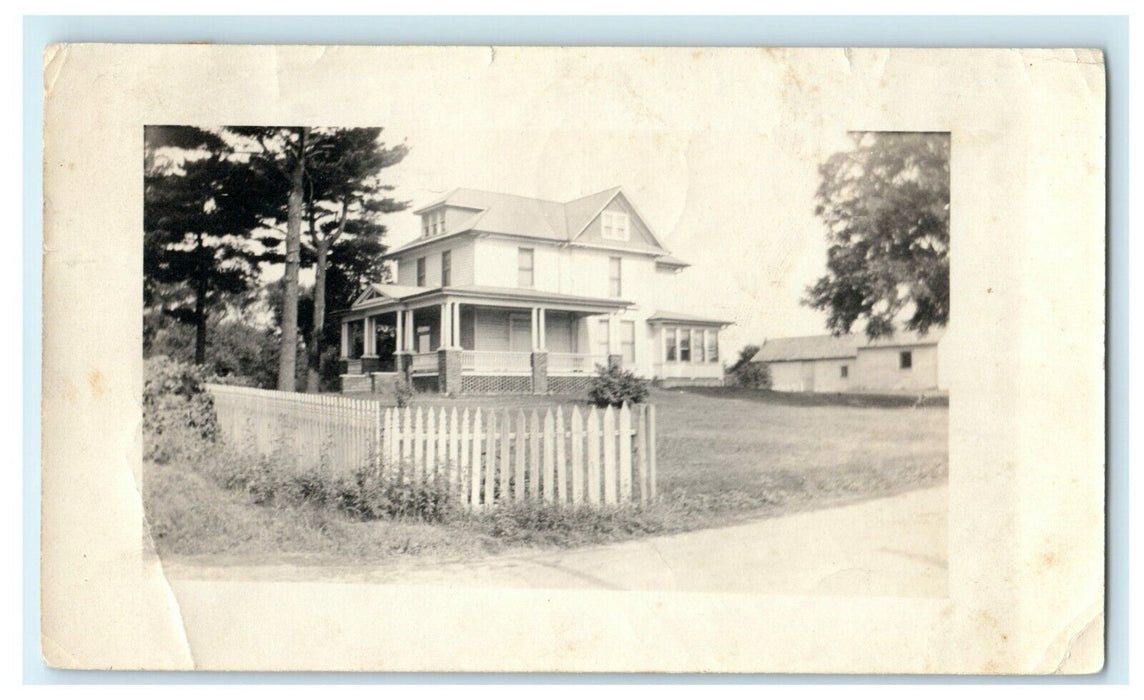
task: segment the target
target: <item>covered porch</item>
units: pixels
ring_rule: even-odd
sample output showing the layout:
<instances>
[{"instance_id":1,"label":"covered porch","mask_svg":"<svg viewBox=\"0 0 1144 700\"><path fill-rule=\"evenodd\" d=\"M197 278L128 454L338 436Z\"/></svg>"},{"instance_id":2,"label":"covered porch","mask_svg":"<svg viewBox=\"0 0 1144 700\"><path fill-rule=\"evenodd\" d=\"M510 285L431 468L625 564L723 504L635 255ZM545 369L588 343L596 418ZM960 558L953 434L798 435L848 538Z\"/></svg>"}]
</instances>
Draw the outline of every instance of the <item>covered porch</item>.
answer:
<instances>
[{"instance_id":1,"label":"covered porch","mask_svg":"<svg viewBox=\"0 0 1144 700\"><path fill-rule=\"evenodd\" d=\"M363 387L361 376L375 374L401 377L419 389L453 393L543 393L582 389L598 365L606 365L618 351L609 344L616 334L595 330L630 303L614 299L597 299L513 289L467 288L431 289L376 285L374 295L363 295L342 318L343 386Z\"/></svg>"}]
</instances>

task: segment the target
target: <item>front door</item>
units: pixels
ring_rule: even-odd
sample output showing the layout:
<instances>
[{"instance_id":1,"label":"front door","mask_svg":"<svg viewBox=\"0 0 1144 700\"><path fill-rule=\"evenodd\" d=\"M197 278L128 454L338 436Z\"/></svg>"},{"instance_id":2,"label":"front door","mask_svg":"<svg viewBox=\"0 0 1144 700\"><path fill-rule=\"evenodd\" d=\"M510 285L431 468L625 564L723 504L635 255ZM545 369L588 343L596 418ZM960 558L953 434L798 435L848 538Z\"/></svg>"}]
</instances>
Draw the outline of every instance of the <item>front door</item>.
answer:
<instances>
[{"instance_id":1,"label":"front door","mask_svg":"<svg viewBox=\"0 0 1144 700\"><path fill-rule=\"evenodd\" d=\"M512 313L509 317L509 350L513 352L531 352L532 348L531 314Z\"/></svg>"}]
</instances>

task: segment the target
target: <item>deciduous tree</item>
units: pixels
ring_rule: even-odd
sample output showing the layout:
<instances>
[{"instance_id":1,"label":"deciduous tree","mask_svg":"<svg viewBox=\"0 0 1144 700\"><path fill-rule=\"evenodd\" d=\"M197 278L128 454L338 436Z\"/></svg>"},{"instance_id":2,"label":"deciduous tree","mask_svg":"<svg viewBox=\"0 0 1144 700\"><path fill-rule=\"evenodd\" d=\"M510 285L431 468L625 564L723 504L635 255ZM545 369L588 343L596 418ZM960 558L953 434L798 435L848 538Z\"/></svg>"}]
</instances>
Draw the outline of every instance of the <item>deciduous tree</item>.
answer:
<instances>
[{"instance_id":1,"label":"deciduous tree","mask_svg":"<svg viewBox=\"0 0 1144 700\"><path fill-rule=\"evenodd\" d=\"M833 155L819 168L822 180L818 190L816 211L828 228L827 274L807 289L804 304L828 312L827 327L835 334L848 333L855 322L864 318L867 337L892 336L899 316L905 313L904 327L924 334L932 326L946 326L949 315L949 189L950 139L947 133L870 133L854 135L854 149Z\"/></svg>"}]
</instances>

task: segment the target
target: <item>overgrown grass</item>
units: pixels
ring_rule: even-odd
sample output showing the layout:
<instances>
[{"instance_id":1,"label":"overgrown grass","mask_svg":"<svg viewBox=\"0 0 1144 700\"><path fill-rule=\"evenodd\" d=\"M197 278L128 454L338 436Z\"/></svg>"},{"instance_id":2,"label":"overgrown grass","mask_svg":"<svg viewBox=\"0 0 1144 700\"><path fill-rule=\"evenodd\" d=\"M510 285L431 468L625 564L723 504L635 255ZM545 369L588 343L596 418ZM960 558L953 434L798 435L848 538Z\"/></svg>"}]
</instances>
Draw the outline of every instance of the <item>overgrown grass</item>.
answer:
<instances>
[{"instance_id":1,"label":"overgrown grass","mask_svg":"<svg viewBox=\"0 0 1144 700\"><path fill-rule=\"evenodd\" d=\"M947 477L947 408L940 406L915 408L833 405L792 405L738 390L654 391L650 400L658 407L659 501L650 507L572 508L525 503L474 513L453 503L437 485L403 486L371 478L368 471L336 479L290 463L290 454L258 459L193 437L176 443L171 432L164 433L166 462L148 462L145 473L145 503L153 537L161 554L282 557L302 556L326 562L351 563L412 554L447 559L466 558L521 547L571 547L722 525L748 518L772 516L941 484ZM517 396L511 397L470 397L447 404L530 410L572 401Z\"/></svg>"}]
</instances>

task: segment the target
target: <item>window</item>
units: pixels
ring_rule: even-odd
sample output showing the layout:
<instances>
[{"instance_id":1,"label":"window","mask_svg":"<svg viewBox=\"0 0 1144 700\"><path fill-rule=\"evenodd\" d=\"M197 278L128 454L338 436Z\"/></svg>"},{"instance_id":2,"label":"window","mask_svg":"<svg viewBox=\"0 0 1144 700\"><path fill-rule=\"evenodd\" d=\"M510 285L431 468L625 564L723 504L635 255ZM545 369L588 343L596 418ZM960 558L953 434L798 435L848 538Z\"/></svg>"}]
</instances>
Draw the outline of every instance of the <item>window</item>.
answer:
<instances>
[{"instance_id":1,"label":"window","mask_svg":"<svg viewBox=\"0 0 1144 700\"><path fill-rule=\"evenodd\" d=\"M612 297L620 297L622 293L622 261L620 257L609 257L609 295Z\"/></svg>"},{"instance_id":2,"label":"window","mask_svg":"<svg viewBox=\"0 0 1144 700\"><path fill-rule=\"evenodd\" d=\"M912 369L912 351L902 351L899 355L899 363L900 369Z\"/></svg>"},{"instance_id":3,"label":"window","mask_svg":"<svg viewBox=\"0 0 1144 700\"><path fill-rule=\"evenodd\" d=\"M635 325L634 321L622 321L620 327L621 332L620 343L620 348L624 363L635 363Z\"/></svg>"},{"instance_id":4,"label":"window","mask_svg":"<svg viewBox=\"0 0 1144 700\"><path fill-rule=\"evenodd\" d=\"M718 362L719 358L718 347L718 330L710 329L706 331L707 353L707 362Z\"/></svg>"},{"instance_id":5,"label":"window","mask_svg":"<svg viewBox=\"0 0 1144 700\"><path fill-rule=\"evenodd\" d=\"M431 228L430 223L430 216L423 216L423 234L425 237L429 237Z\"/></svg>"},{"instance_id":6,"label":"window","mask_svg":"<svg viewBox=\"0 0 1144 700\"><path fill-rule=\"evenodd\" d=\"M424 257L419 257L416 262L416 285L420 287L425 286L426 280L426 261Z\"/></svg>"},{"instance_id":7,"label":"window","mask_svg":"<svg viewBox=\"0 0 1144 700\"><path fill-rule=\"evenodd\" d=\"M441 286L451 286L451 251L442 251L441 260Z\"/></svg>"},{"instance_id":8,"label":"window","mask_svg":"<svg viewBox=\"0 0 1144 700\"><path fill-rule=\"evenodd\" d=\"M530 248L518 248L518 286L523 287L534 287L534 250Z\"/></svg>"},{"instance_id":9,"label":"window","mask_svg":"<svg viewBox=\"0 0 1144 700\"><path fill-rule=\"evenodd\" d=\"M691 333L689 329L679 329L679 362L691 362Z\"/></svg>"},{"instance_id":10,"label":"window","mask_svg":"<svg viewBox=\"0 0 1144 700\"><path fill-rule=\"evenodd\" d=\"M665 328L664 334L665 338L665 361L669 362L673 362L677 360L677 332L675 328Z\"/></svg>"},{"instance_id":11,"label":"window","mask_svg":"<svg viewBox=\"0 0 1144 700\"><path fill-rule=\"evenodd\" d=\"M625 241L629 240L629 218L626 213L618 212L604 212L602 215L602 239L609 240Z\"/></svg>"},{"instance_id":12,"label":"window","mask_svg":"<svg viewBox=\"0 0 1144 700\"><path fill-rule=\"evenodd\" d=\"M840 368L840 378L844 379L848 379L848 365L842 365Z\"/></svg>"},{"instance_id":13,"label":"window","mask_svg":"<svg viewBox=\"0 0 1144 700\"><path fill-rule=\"evenodd\" d=\"M693 331L694 336L694 358L696 362L705 362L705 351L706 345L705 338L706 330L702 329L697 329Z\"/></svg>"},{"instance_id":14,"label":"window","mask_svg":"<svg viewBox=\"0 0 1144 700\"><path fill-rule=\"evenodd\" d=\"M605 357L610 354L610 325L609 321L605 319L598 320L596 341L597 343L597 354Z\"/></svg>"},{"instance_id":15,"label":"window","mask_svg":"<svg viewBox=\"0 0 1144 700\"><path fill-rule=\"evenodd\" d=\"M437 215L439 224L439 228L438 230L440 234L445 234L446 212L443 208Z\"/></svg>"}]
</instances>

